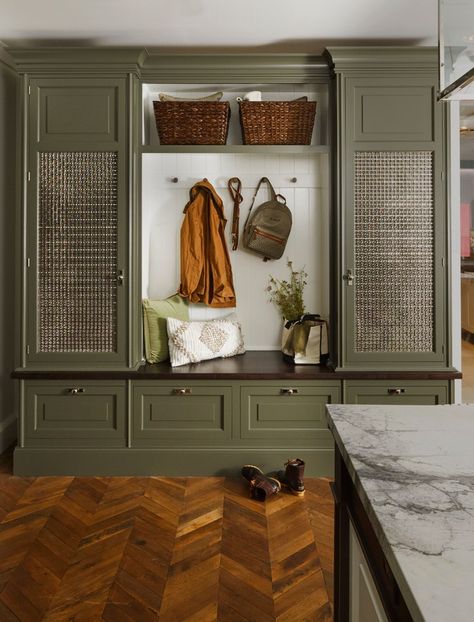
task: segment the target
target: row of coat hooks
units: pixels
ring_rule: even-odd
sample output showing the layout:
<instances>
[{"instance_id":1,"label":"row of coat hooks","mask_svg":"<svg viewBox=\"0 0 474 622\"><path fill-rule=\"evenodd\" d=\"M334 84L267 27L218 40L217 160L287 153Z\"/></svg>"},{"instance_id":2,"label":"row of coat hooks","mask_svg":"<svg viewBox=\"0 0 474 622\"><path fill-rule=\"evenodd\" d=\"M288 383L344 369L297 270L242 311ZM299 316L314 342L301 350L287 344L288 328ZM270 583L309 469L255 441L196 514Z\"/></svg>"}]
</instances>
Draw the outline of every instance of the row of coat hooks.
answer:
<instances>
[{"instance_id":1,"label":"row of coat hooks","mask_svg":"<svg viewBox=\"0 0 474 622\"><path fill-rule=\"evenodd\" d=\"M169 180L173 183L177 183L179 182L179 178L177 177L173 177ZM293 183L297 183L298 180L297 177L291 177L289 181Z\"/></svg>"}]
</instances>

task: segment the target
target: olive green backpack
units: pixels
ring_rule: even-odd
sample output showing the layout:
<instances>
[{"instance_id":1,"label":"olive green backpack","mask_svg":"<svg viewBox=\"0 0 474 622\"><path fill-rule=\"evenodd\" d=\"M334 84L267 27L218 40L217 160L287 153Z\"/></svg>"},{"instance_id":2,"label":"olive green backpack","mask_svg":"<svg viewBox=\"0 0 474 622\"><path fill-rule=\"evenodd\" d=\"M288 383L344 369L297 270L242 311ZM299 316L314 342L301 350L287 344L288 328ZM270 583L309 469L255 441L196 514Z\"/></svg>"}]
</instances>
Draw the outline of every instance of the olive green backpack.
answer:
<instances>
[{"instance_id":1,"label":"olive green backpack","mask_svg":"<svg viewBox=\"0 0 474 622\"><path fill-rule=\"evenodd\" d=\"M276 193L271 183L267 177L262 177L259 182L250 207L244 227L242 242L244 247L262 256L266 262L269 259L278 259L283 255L292 225L292 214L287 206L285 197ZM260 185L264 182L268 183L271 193L271 199L260 205L252 212L253 207Z\"/></svg>"}]
</instances>

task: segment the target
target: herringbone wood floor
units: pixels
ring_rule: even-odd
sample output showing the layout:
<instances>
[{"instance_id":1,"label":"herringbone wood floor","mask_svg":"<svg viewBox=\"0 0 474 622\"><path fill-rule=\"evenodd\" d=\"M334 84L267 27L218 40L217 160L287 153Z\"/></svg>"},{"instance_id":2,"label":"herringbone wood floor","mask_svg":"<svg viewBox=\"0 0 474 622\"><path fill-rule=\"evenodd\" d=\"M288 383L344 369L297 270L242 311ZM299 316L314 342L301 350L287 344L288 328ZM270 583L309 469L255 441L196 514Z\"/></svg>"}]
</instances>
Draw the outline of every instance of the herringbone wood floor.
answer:
<instances>
[{"instance_id":1,"label":"herringbone wood floor","mask_svg":"<svg viewBox=\"0 0 474 622\"><path fill-rule=\"evenodd\" d=\"M217 620L224 622L327 622L332 620L333 526L333 505L328 482L320 479L306 479L306 496L302 499L283 492L263 504L250 500L246 481L218 478L131 478L85 477L19 478L11 475L10 455L0 458L0 621L149 622L209 622Z\"/></svg>"}]
</instances>

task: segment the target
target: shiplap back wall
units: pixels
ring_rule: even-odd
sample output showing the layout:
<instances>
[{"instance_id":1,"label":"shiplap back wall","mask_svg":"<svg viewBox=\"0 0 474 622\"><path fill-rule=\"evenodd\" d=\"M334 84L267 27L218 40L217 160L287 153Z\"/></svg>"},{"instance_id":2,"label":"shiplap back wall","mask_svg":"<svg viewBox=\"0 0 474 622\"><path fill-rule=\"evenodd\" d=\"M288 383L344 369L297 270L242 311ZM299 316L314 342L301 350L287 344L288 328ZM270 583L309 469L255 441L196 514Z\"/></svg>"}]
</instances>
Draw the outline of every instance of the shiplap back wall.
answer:
<instances>
[{"instance_id":1,"label":"shiplap back wall","mask_svg":"<svg viewBox=\"0 0 474 622\"><path fill-rule=\"evenodd\" d=\"M329 212L327 155L286 155L241 153L211 154L204 145L200 154L147 153L143 154L142 205L143 233L143 297L161 299L174 294L179 287L180 271L180 231L184 207L189 199L189 188L205 177L212 183L223 200L227 221L226 234L231 260L237 299L236 313L242 324L247 349L262 350L279 349L282 320L276 307L270 303L267 288L270 274L282 280L290 277L286 259L292 259L295 268L305 267L309 275L305 298L308 312L319 313L327 319L329 308ZM264 262L260 257L239 247L237 251L231 251L231 228L233 205L227 187L228 178L237 176L242 180L244 201L241 205L240 233L259 179L268 176L276 190L285 196L293 215L293 226L284 256L280 260ZM305 95L318 102L312 144L327 144L327 136L321 119L327 115L327 90L325 86L302 84L263 85L257 84L225 85L176 85L145 85L143 90L144 128L143 143L151 147L159 145L153 112L153 101L162 92L190 98L202 96L217 91L224 91L223 100L230 101L231 115L227 145L242 144L236 97L253 90L261 90L263 100L289 100ZM228 315L233 309L211 309L201 305L190 305L190 319L207 319ZM268 199L266 186L260 190L256 205ZM170 181L178 177L178 184Z\"/></svg>"},{"instance_id":2,"label":"shiplap back wall","mask_svg":"<svg viewBox=\"0 0 474 622\"><path fill-rule=\"evenodd\" d=\"M328 283L329 277L329 224L327 178L327 156L294 156L226 154L143 154L143 298L162 299L176 292L179 286L180 272L180 229L183 218L183 209L189 198L189 189L197 182L205 177L212 183L223 200L227 220L226 235L232 264L237 300L236 312L242 324L247 349L267 350L280 349L281 319L275 306L268 302L267 286L270 274L279 279L288 278L287 258L292 260L295 268L305 267L309 277L305 293L305 301L309 312L316 312L327 318L329 303ZM268 176L277 191L285 196L293 216L293 226L284 256L280 260L264 262L260 257L241 248L231 252L231 227L233 204L227 189L227 180L236 175L242 180L244 201L241 205L241 232L258 181L262 175ZM233 309L217 310L198 305L191 305L191 319L205 319L228 315ZM267 190L260 190L256 206L268 198ZM171 177L178 177L178 183L172 183ZM296 183L289 181L293 177L297 178Z\"/></svg>"}]
</instances>

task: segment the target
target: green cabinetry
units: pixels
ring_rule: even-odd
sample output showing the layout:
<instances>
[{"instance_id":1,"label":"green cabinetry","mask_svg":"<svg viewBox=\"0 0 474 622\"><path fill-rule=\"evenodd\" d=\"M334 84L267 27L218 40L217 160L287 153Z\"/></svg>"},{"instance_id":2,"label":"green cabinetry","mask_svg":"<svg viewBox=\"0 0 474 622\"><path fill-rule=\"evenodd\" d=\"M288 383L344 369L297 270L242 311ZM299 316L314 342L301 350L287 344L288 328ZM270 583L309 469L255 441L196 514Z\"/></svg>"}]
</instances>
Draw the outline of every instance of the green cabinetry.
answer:
<instances>
[{"instance_id":1,"label":"green cabinetry","mask_svg":"<svg viewBox=\"0 0 474 622\"><path fill-rule=\"evenodd\" d=\"M326 403L434 404L452 401L452 380L460 376L452 369L448 339L449 306L443 109L435 100L437 61L435 50L423 48L331 48L324 57L251 55L217 56L150 55L144 50L13 50L22 84L20 207L17 224L17 315L19 319L16 378L20 379L19 445L15 452L16 474L200 475L237 473L243 463L257 464L265 471L279 468L294 455L306 460L308 476L333 474L333 444L323 416ZM330 305L331 367L293 366L284 363L279 352L251 351L240 357L174 369L165 364L143 367L141 317L142 278L141 219L141 160L143 153L181 153L241 154L235 163L252 154L318 156L324 183L316 183L317 197L333 210L321 219L331 220L329 251L330 276L318 278L324 303ZM288 98L298 95L298 85L308 84L318 100L315 144L304 146L251 146L236 144L235 132L227 146L161 146L154 131L151 101L158 85L203 85L229 85L228 93L245 92L245 85L284 85ZM288 171L279 169L281 183L297 183L295 163L288 163ZM295 224L302 205L295 201ZM193 172L192 155L183 159ZM304 236L308 254L314 246ZM308 223L321 217L311 212ZM181 178L189 178L186 163Z\"/></svg>"},{"instance_id":2,"label":"green cabinetry","mask_svg":"<svg viewBox=\"0 0 474 622\"><path fill-rule=\"evenodd\" d=\"M126 365L126 317L127 299L125 283L128 251L125 237L127 214L127 149L125 80L92 78L76 79L33 79L28 86L29 94L27 232L27 298L26 303L27 327L26 362L31 365L52 365L62 363L85 366L107 363L114 365Z\"/></svg>"},{"instance_id":3,"label":"green cabinetry","mask_svg":"<svg viewBox=\"0 0 474 622\"><path fill-rule=\"evenodd\" d=\"M297 447L332 448L332 440L326 426L324 417L325 405L329 403L338 403L340 399L340 383L336 381L316 384L288 383L269 381L263 385L249 384L240 387L240 409L241 423L240 434L242 439L250 445L256 445L264 447Z\"/></svg>"},{"instance_id":4,"label":"green cabinetry","mask_svg":"<svg viewBox=\"0 0 474 622\"><path fill-rule=\"evenodd\" d=\"M172 445L183 447L225 445L232 437L232 386L217 383L199 382L194 381L186 384L138 382L133 382L133 433L131 447L166 447Z\"/></svg>"},{"instance_id":5,"label":"green cabinetry","mask_svg":"<svg viewBox=\"0 0 474 622\"><path fill-rule=\"evenodd\" d=\"M107 144L118 149L126 138L126 79L89 77L87 78L33 78L29 80L29 108L30 142L32 146L36 143L46 146L49 141L56 148L60 143L68 150L74 145L86 147L95 144L101 147Z\"/></svg>"},{"instance_id":6,"label":"green cabinetry","mask_svg":"<svg viewBox=\"0 0 474 622\"><path fill-rule=\"evenodd\" d=\"M182 379L168 378L143 378L145 372L131 370L123 380L59 379L21 381L22 420L20 445L15 452L15 472L22 475L42 474L165 475L199 475L238 474L243 463L257 464L266 472L280 468L288 458L297 456L306 461L306 471L309 476L333 476L333 439L325 423L324 412L327 403L392 404L444 404L450 401L450 381L395 378L387 380L353 379L340 378L340 373L314 369L302 373L303 377L278 380L253 372L254 380L248 372L262 353L249 353L253 363L247 364L244 357L239 357L240 377L232 360L222 360L219 365L225 380L216 379L216 364L212 366L214 378L199 377L199 366L190 366ZM272 373L282 366L278 352L272 358L266 353L263 357Z\"/></svg>"},{"instance_id":7,"label":"green cabinetry","mask_svg":"<svg viewBox=\"0 0 474 622\"><path fill-rule=\"evenodd\" d=\"M125 447L126 429L126 386L124 381L94 382L79 383L66 381L45 382L41 381L30 381L25 383L23 397L25 407L23 415L24 433L23 445L30 447Z\"/></svg>"},{"instance_id":8,"label":"green cabinetry","mask_svg":"<svg viewBox=\"0 0 474 622\"><path fill-rule=\"evenodd\" d=\"M130 290L136 291L135 277L140 269L129 260L136 242L134 215L136 207L133 185L136 173L131 156L133 150L131 97L136 86L132 76L82 71L67 77L52 68L43 69L39 77L38 69L20 65L23 76L22 82L24 109L22 129L23 137L22 210L18 225L22 232L19 257L24 285L20 302L23 329L19 346L19 359L23 367L49 369L64 367L90 369L106 366L124 368L138 363L137 347L132 350L129 323L138 321L129 311L136 312L136 303L131 304Z\"/></svg>"},{"instance_id":9,"label":"green cabinetry","mask_svg":"<svg viewBox=\"0 0 474 622\"><path fill-rule=\"evenodd\" d=\"M340 233L335 297L340 321L338 336L338 366L345 369L444 369L448 367L449 351L447 340L447 264L444 129L444 106L436 101L437 59L435 50L424 48L335 48L329 50L334 66L337 88L338 142L336 219Z\"/></svg>"},{"instance_id":10,"label":"green cabinetry","mask_svg":"<svg viewBox=\"0 0 474 622\"><path fill-rule=\"evenodd\" d=\"M423 382L416 380L395 380L391 382L371 380L345 380L343 385L344 404L378 404L401 405L433 405L450 403L450 383L446 381L427 381Z\"/></svg>"}]
</instances>

